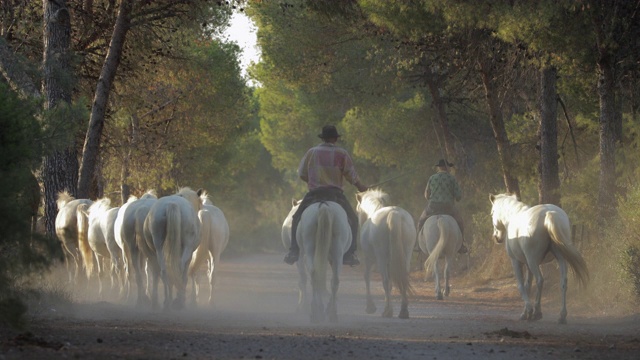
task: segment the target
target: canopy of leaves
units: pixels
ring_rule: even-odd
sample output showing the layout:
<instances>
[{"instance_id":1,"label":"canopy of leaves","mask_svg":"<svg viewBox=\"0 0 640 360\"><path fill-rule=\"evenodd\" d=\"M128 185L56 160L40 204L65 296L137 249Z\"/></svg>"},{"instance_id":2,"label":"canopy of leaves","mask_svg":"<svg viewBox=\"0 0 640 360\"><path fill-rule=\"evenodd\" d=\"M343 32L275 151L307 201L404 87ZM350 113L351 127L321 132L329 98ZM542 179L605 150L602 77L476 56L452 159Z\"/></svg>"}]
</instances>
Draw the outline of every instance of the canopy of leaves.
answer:
<instances>
[{"instance_id":1,"label":"canopy of leaves","mask_svg":"<svg viewBox=\"0 0 640 360\"><path fill-rule=\"evenodd\" d=\"M0 143L0 214L0 319L16 326L20 325L22 315L26 310L14 286L17 279L35 271L42 271L54 258L56 254L60 255L58 243L52 240L31 234L31 218L37 215L37 207L40 202L40 189L32 171L39 165L42 154L42 132L40 123L36 119L36 105L20 99L4 83L0 82Z\"/></svg>"}]
</instances>

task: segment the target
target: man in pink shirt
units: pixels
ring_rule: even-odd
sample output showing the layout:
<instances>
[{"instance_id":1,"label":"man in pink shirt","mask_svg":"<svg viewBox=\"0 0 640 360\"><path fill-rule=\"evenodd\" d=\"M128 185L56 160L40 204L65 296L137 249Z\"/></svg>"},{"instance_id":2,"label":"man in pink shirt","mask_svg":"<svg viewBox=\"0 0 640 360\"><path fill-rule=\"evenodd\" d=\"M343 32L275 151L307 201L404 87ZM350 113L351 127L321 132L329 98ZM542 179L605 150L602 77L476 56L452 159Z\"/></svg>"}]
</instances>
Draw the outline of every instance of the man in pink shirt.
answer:
<instances>
[{"instance_id":1,"label":"man in pink shirt","mask_svg":"<svg viewBox=\"0 0 640 360\"><path fill-rule=\"evenodd\" d=\"M356 247L358 240L358 217L343 193L343 178L355 186L362 192L367 190L367 186L363 185L359 179L350 156L346 150L335 145L340 136L335 126L329 125L323 127L322 133L318 135L324 142L308 150L300 163L298 170L299 177L308 184L309 190L303 199L293 217L290 251L283 260L288 264L294 264L299 258L299 246L296 239L297 226L304 210L310 205L319 201L332 201L341 205L347 214L348 219L352 232L352 241L351 246L343 257L343 264L355 266L360 264L355 254Z\"/></svg>"}]
</instances>

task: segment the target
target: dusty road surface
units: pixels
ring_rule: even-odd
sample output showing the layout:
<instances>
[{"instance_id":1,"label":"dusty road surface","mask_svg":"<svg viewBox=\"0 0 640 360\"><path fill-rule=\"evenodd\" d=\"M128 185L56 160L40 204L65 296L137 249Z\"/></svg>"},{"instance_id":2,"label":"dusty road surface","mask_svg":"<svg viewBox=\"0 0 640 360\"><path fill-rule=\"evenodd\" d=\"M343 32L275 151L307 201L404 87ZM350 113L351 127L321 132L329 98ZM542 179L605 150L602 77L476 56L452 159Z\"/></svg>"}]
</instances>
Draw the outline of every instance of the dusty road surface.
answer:
<instances>
[{"instance_id":1,"label":"dusty road surface","mask_svg":"<svg viewBox=\"0 0 640 360\"><path fill-rule=\"evenodd\" d=\"M339 323L310 324L308 315L295 312L297 300L297 273L294 267L282 263L282 254L265 254L225 260L220 266L220 276L217 288L217 306L213 309L202 306L177 312L156 312L113 301L99 301L89 296L71 308L45 307L30 315L31 325L28 331L2 331L0 359L320 359L640 359L640 316L606 318L569 307L568 325L557 325L558 307L556 299L548 299L543 305L544 319L537 322L517 321L522 305L512 278L482 284L465 284L464 280L454 278L452 295L442 302L434 299L432 282L422 282L420 272L412 274L417 294L409 306L410 320L382 318L382 288L376 276L373 284L378 312L371 315L365 313L364 285L361 267L345 269L340 286L338 304ZM399 310L399 299L395 298L395 315Z\"/></svg>"}]
</instances>

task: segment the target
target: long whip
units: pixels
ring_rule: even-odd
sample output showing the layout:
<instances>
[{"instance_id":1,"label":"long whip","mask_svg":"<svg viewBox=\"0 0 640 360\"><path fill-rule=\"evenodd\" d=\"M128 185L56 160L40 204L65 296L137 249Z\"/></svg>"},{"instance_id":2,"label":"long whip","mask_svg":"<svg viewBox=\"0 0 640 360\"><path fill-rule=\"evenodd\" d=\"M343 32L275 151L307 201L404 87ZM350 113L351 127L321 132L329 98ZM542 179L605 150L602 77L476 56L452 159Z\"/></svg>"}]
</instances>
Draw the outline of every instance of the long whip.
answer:
<instances>
[{"instance_id":1,"label":"long whip","mask_svg":"<svg viewBox=\"0 0 640 360\"><path fill-rule=\"evenodd\" d=\"M369 188L375 187L392 181L410 174L415 172L419 169L413 169L415 170L408 171L404 173L397 175L385 180L379 182L374 184L369 185Z\"/></svg>"}]
</instances>

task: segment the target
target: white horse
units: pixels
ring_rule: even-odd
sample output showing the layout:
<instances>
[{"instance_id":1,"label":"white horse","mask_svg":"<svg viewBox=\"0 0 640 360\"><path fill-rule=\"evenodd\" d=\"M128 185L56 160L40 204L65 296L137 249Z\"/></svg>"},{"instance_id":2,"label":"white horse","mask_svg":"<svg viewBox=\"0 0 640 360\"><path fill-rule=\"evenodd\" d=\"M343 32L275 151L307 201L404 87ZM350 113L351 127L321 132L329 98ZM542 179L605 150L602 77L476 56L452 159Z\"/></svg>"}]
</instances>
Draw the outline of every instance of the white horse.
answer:
<instances>
[{"instance_id":1,"label":"white horse","mask_svg":"<svg viewBox=\"0 0 640 360\"><path fill-rule=\"evenodd\" d=\"M562 300L559 323L566 323L567 262L581 285L586 285L589 277L587 266L581 255L573 245L571 239L571 225L567 215L560 207L550 204L546 204L530 207L519 201L515 195L500 194L489 196L492 204L493 238L496 243L505 243L507 252L511 259L513 268L518 282L518 288L525 303L524 310L521 316L521 320L537 320L542 318L541 305L542 290L544 281L540 268L541 263L552 261L555 256L559 266L561 279L560 285ZM536 280L537 289L534 307L530 301L529 296L533 276ZM526 283L523 274L523 266L527 270Z\"/></svg>"},{"instance_id":2,"label":"white horse","mask_svg":"<svg viewBox=\"0 0 640 360\"><path fill-rule=\"evenodd\" d=\"M120 264L121 252L115 240L114 233L114 225L117 214L119 208L110 208L111 199L105 197L96 201L87 210L87 205L83 204L78 207L79 230L80 236L87 236L88 242L95 258L95 262L99 284L99 295L103 296L103 287L102 280L108 266L111 283L111 289L115 288L117 282L121 286L120 271ZM90 277L94 266L93 258L88 257L84 257L85 268L87 271L87 276Z\"/></svg>"},{"instance_id":3,"label":"white horse","mask_svg":"<svg viewBox=\"0 0 640 360\"><path fill-rule=\"evenodd\" d=\"M373 301L370 290L370 276L371 268L375 263L382 278L383 287L385 292L385 306L382 317L393 317L393 308L391 304L391 293L394 284L401 294L402 300L399 318L409 318L408 305L408 296L414 293L409 280L411 258L416 239L416 233L415 224L411 215L405 210L396 206L388 206L389 196L380 190L374 189L358 194L358 202L357 211L361 227L360 234L361 250L365 257L365 271L364 276L367 294L367 301L366 312L370 314L375 313L376 307Z\"/></svg>"},{"instance_id":4,"label":"white horse","mask_svg":"<svg viewBox=\"0 0 640 360\"><path fill-rule=\"evenodd\" d=\"M78 276L83 266L83 256L92 258L91 251L85 236L81 243L78 234L78 223L77 210L79 205L84 204L90 205L94 202L88 199L76 199L65 191L59 193L57 201L58 211L55 222L55 228L57 237L61 241L65 256L65 261L70 283L74 283L79 280Z\"/></svg>"},{"instance_id":5,"label":"white horse","mask_svg":"<svg viewBox=\"0 0 640 360\"><path fill-rule=\"evenodd\" d=\"M82 258L88 281L90 280L95 268L97 267L98 285L98 294L102 297L102 281L104 258L110 258L104 237L100 228L98 217L98 213L104 213L104 209L108 209L111 202L108 198L98 200L89 206L86 204L80 204L77 209L78 225L78 238L80 243L86 242L91 250L90 254L83 254ZM90 215L93 209L93 216ZM94 264L94 255L96 261Z\"/></svg>"},{"instance_id":6,"label":"white horse","mask_svg":"<svg viewBox=\"0 0 640 360\"><path fill-rule=\"evenodd\" d=\"M142 277L145 260L141 254L138 244L144 241L143 235L143 227L146 216L152 205L158 200L154 190L149 190L139 199L132 195L125 204L120 207L114 225L114 234L116 242L121 249L124 271L124 277L125 281L124 292L127 299L130 295L131 281L134 277L137 287L137 298L136 302L138 306L143 306L147 304L149 299L145 292L146 288Z\"/></svg>"},{"instance_id":7,"label":"white horse","mask_svg":"<svg viewBox=\"0 0 640 360\"><path fill-rule=\"evenodd\" d=\"M203 210L198 213L201 225L200 234L200 244L194 253L189 269L189 276L192 280L192 304L196 304L200 289L197 280L197 272L205 263L207 266L207 274L210 287L208 303L211 307L214 304L213 299L213 292L216 281L216 275L222 253L228 244L230 232L228 223L224 214L220 209L212 204L207 193L203 191L200 196L203 206Z\"/></svg>"},{"instance_id":8,"label":"white horse","mask_svg":"<svg viewBox=\"0 0 640 360\"><path fill-rule=\"evenodd\" d=\"M330 322L337 322L337 295L339 284L339 279L342 269L342 259L351 244L352 236L346 212L338 203L328 201L313 204L306 208L302 214L296 235L301 251L306 258L306 269L311 279L312 291L310 322L319 322L325 320L325 309L323 309L323 294L327 293L326 287L327 277L327 264L331 265L333 272L330 298L326 310Z\"/></svg>"},{"instance_id":9,"label":"white horse","mask_svg":"<svg viewBox=\"0 0 640 360\"><path fill-rule=\"evenodd\" d=\"M423 227L418 235L418 244L423 253L430 254L424 264L425 274L425 280L432 272L434 276L436 299L441 300L450 294L450 268L453 264L457 253L462 245L462 235L459 227L455 219L448 215L435 215L428 218L425 222ZM440 283L440 276L438 266L438 260L444 258L445 262L443 274L445 285L443 290Z\"/></svg>"},{"instance_id":10,"label":"white horse","mask_svg":"<svg viewBox=\"0 0 640 360\"><path fill-rule=\"evenodd\" d=\"M184 308L186 297L187 271L193 254L200 242L200 222L198 216L203 207L200 197L200 193L187 188L183 188L176 194L160 198L152 206L144 223L144 233L147 246L154 249L165 291L164 309L169 310L172 306L176 309ZM176 286L176 298L173 300L173 286ZM157 300L152 299L152 303Z\"/></svg>"},{"instance_id":11,"label":"white horse","mask_svg":"<svg viewBox=\"0 0 640 360\"><path fill-rule=\"evenodd\" d=\"M296 264L299 276L298 287L298 301L297 312L301 311L305 312L308 310L307 287L307 275L305 265L305 256L302 254ZM291 245L291 232L293 217L298 208L301 201L297 200L292 200L292 207L289 213L283 223L281 231L281 237L284 248L288 251Z\"/></svg>"}]
</instances>

